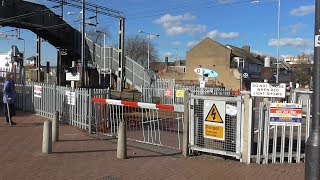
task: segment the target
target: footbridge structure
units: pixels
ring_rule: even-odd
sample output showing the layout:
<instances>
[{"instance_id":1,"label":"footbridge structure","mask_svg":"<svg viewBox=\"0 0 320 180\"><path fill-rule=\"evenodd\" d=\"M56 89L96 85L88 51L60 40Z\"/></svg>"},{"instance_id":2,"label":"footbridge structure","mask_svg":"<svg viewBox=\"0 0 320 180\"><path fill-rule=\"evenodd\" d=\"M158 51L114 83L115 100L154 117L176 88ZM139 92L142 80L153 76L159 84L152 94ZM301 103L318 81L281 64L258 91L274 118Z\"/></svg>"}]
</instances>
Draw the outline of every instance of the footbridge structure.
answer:
<instances>
[{"instance_id":1,"label":"footbridge structure","mask_svg":"<svg viewBox=\"0 0 320 180\"><path fill-rule=\"evenodd\" d=\"M65 85L70 83L66 81L65 74L66 70L72 67L72 62L75 61L80 67L81 61L81 52L82 42L81 44L82 33L74 28L61 18L61 16L54 13L51 9L56 7L47 7L44 5L21 0L0 0L0 25L30 30L39 37L45 40L57 49L57 77L59 85ZM97 87L102 81L109 85L109 80L117 82L118 87L120 83L126 83L141 91L141 86L151 86L156 77L155 75L133 60L123 55L123 44L119 44L118 49L110 47L103 47L86 37L85 42L85 62L86 86L93 86ZM40 65L41 50L40 41L37 44L37 60ZM122 41L123 43L124 26L123 26L120 33L122 33ZM119 22L124 24L124 18Z\"/></svg>"}]
</instances>

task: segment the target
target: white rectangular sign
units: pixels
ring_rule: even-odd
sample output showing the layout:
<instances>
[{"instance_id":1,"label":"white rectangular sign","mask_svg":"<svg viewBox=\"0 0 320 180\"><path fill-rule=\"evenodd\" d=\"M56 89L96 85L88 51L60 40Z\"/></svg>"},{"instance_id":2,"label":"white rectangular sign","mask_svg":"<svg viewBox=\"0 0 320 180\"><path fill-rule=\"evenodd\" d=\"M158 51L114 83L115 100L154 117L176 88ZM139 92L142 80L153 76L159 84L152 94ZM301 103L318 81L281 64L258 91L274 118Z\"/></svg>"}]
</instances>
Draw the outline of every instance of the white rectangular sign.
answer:
<instances>
[{"instance_id":1,"label":"white rectangular sign","mask_svg":"<svg viewBox=\"0 0 320 180\"><path fill-rule=\"evenodd\" d=\"M200 88L205 88L205 81L200 81Z\"/></svg>"},{"instance_id":2,"label":"white rectangular sign","mask_svg":"<svg viewBox=\"0 0 320 180\"><path fill-rule=\"evenodd\" d=\"M34 97L36 97L41 98L42 96L42 86L36 85L34 85Z\"/></svg>"},{"instance_id":3,"label":"white rectangular sign","mask_svg":"<svg viewBox=\"0 0 320 180\"><path fill-rule=\"evenodd\" d=\"M68 72L66 74L66 81L80 81L80 73L76 73L74 76L72 73Z\"/></svg>"},{"instance_id":4,"label":"white rectangular sign","mask_svg":"<svg viewBox=\"0 0 320 180\"><path fill-rule=\"evenodd\" d=\"M67 104L71 105L75 105L75 101L76 97L75 96L75 92L67 91L66 92Z\"/></svg>"},{"instance_id":5,"label":"white rectangular sign","mask_svg":"<svg viewBox=\"0 0 320 180\"><path fill-rule=\"evenodd\" d=\"M284 98L286 93L286 84L284 83L279 84L273 83L258 83L255 82L251 83L251 96L262 97L277 97Z\"/></svg>"}]
</instances>

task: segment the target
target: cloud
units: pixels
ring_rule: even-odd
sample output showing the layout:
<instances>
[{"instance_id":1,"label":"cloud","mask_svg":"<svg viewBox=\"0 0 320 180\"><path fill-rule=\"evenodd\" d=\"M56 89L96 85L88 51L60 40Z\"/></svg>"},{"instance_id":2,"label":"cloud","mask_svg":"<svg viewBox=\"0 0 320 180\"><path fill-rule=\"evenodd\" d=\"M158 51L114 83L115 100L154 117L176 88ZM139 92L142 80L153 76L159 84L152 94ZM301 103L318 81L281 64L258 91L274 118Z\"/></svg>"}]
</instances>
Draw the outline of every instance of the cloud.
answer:
<instances>
[{"instance_id":1,"label":"cloud","mask_svg":"<svg viewBox=\"0 0 320 180\"><path fill-rule=\"evenodd\" d=\"M202 33L206 31L206 26L204 25L200 25L186 24L188 25L180 26L171 27L167 29L166 28L166 33L171 36L184 35L182 34L193 35L197 33Z\"/></svg>"},{"instance_id":2,"label":"cloud","mask_svg":"<svg viewBox=\"0 0 320 180\"><path fill-rule=\"evenodd\" d=\"M185 34L188 35L193 35L197 33L202 33L206 31L206 26L204 25L188 23L189 22L195 20L196 18L195 16L189 13L185 13L187 14L181 15L173 16L169 14L162 16L158 19L154 20L153 23L162 26L165 30L167 35L172 36L176 36Z\"/></svg>"},{"instance_id":3,"label":"cloud","mask_svg":"<svg viewBox=\"0 0 320 180\"><path fill-rule=\"evenodd\" d=\"M226 4L231 3L235 0L218 0L216 1L220 4Z\"/></svg>"},{"instance_id":4,"label":"cloud","mask_svg":"<svg viewBox=\"0 0 320 180\"><path fill-rule=\"evenodd\" d=\"M210 32L206 35L209 37L213 39L234 39L239 37L241 35L237 32L229 32L231 33L219 32L218 30L214 30Z\"/></svg>"},{"instance_id":5,"label":"cloud","mask_svg":"<svg viewBox=\"0 0 320 180\"><path fill-rule=\"evenodd\" d=\"M173 57L173 54L169 52L167 52L163 54L163 57Z\"/></svg>"},{"instance_id":6,"label":"cloud","mask_svg":"<svg viewBox=\"0 0 320 180\"><path fill-rule=\"evenodd\" d=\"M280 55L280 59L284 59L290 57L292 57L292 55Z\"/></svg>"},{"instance_id":7,"label":"cloud","mask_svg":"<svg viewBox=\"0 0 320 180\"><path fill-rule=\"evenodd\" d=\"M260 51L252 50L252 52L258 55L263 56L265 55L265 53Z\"/></svg>"},{"instance_id":8,"label":"cloud","mask_svg":"<svg viewBox=\"0 0 320 180\"><path fill-rule=\"evenodd\" d=\"M304 25L301 23L297 23L299 24L290 25L289 28L292 34L296 35L297 34L298 34L303 27Z\"/></svg>"},{"instance_id":9,"label":"cloud","mask_svg":"<svg viewBox=\"0 0 320 180\"><path fill-rule=\"evenodd\" d=\"M290 11L290 15L295 16L304 16L309 14L314 13L315 9L315 6L313 5L309 5L307 6L301 6L298 8L294 9Z\"/></svg>"},{"instance_id":10,"label":"cloud","mask_svg":"<svg viewBox=\"0 0 320 180\"><path fill-rule=\"evenodd\" d=\"M179 41L176 41L172 42L172 45L176 46L180 46L181 44L181 42Z\"/></svg>"},{"instance_id":11,"label":"cloud","mask_svg":"<svg viewBox=\"0 0 320 180\"><path fill-rule=\"evenodd\" d=\"M189 48L192 48L193 47L199 43L199 41L189 41L187 44L188 49Z\"/></svg>"},{"instance_id":12,"label":"cloud","mask_svg":"<svg viewBox=\"0 0 320 180\"><path fill-rule=\"evenodd\" d=\"M310 45L312 45L312 42L308 40L305 40L301 38L281 38L280 41L280 46L287 47L293 47L295 48L300 47L304 47ZM278 40L276 39L270 39L268 43L268 46L272 47L276 47L278 44Z\"/></svg>"}]
</instances>

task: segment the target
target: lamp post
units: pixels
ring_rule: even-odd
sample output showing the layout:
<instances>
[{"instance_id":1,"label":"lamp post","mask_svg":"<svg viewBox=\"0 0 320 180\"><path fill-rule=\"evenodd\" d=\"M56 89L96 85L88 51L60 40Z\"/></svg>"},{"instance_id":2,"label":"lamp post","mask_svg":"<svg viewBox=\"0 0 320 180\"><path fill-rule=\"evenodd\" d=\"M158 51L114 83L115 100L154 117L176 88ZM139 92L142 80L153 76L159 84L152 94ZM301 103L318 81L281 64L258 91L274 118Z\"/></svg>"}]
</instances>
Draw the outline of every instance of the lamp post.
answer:
<instances>
[{"instance_id":1,"label":"lamp post","mask_svg":"<svg viewBox=\"0 0 320 180\"><path fill-rule=\"evenodd\" d=\"M19 37L18 40L23 40L23 56L22 63L20 63L20 83L24 83L25 79L25 67L24 69L23 67L25 66L26 48L25 50L25 39ZM22 71L22 67L23 69Z\"/></svg>"},{"instance_id":2,"label":"lamp post","mask_svg":"<svg viewBox=\"0 0 320 180\"><path fill-rule=\"evenodd\" d=\"M78 29L81 33L81 19L82 11L79 13L73 12L69 12L66 14L71 15L79 15L79 17L78 22L79 20L79 25Z\"/></svg>"},{"instance_id":3,"label":"lamp post","mask_svg":"<svg viewBox=\"0 0 320 180\"><path fill-rule=\"evenodd\" d=\"M279 83L279 56L280 40L280 8L281 0L278 0L278 27L277 31L278 35L277 40L277 58L276 71L277 75L276 73L276 83Z\"/></svg>"},{"instance_id":4,"label":"lamp post","mask_svg":"<svg viewBox=\"0 0 320 180\"><path fill-rule=\"evenodd\" d=\"M320 105L319 101L320 97L320 79L319 75L320 71L319 67L320 49L320 0L315 0L315 16L314 43L314 52L313 75L312 77L313 81L313 91L311 103L312 103L312 126L311 124L312 129L310 135L307 140L306 145L305 170L305 180L316 180L320 179L320 140L320 122L319 116L320 112Z\"/></svg>"},{"instance_id":5,"label":"lamp post","mask_svg":"<svg viewBox=\"0 0 320 180\"><path fill-rule=\"evenodd\" d=\"M86 3L85 0L82 0L82 35L81 52L81 84L82 88L86 85L85 80L86 79L85 76L86 63L85 62L85 7Z\"/></svg>"},{"instance_id":6,"label":"lamp post","mask_svg":"<svg viewBox=\"0 0 320 180\"><path fill-rule=\"evenodd\" d=\"M151 35L154 36L159 37L159 34L154 34L142 31L143 30L139 30L139 33L143 33L148 35L148 60L147 67L149 72L150 68L150 39L151 41L150 37Z\"/></svg>"}]
</instances>

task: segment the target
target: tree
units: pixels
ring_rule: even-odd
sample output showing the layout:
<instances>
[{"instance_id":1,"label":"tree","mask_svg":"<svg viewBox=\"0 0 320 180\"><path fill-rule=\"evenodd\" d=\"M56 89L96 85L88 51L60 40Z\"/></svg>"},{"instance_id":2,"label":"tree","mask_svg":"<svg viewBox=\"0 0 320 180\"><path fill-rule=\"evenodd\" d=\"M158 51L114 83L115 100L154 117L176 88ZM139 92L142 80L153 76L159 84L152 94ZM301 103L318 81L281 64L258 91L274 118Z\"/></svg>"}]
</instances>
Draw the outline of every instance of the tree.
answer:
<instances>
[{"instance_id":1,"label":"tree","mask_svg":"<svg viewBox=\"0 0 320 180\"><path fill-rule=\"evenodd\" d=\"M132 36L127 36L125 40L125 55L132 59L144 66L147 66L148 56L148 43L150 43L149 45L150 59L150 63L153 62L155 62L159 60L159 57L158 52L155 45L152 41L148 42L149 40L146 38L139 35L130 35Z\"/></svg>"},{"instance_id":2,"label":"tree","mask_svg":"<svg viewBox=\"0 0 320 180\"><path fill-rule=\"evenodd\" d=\"M291 67L294 74L297 79L297 82L302 85L309 85L312 73L312 65L309 61L309 57L304 54L297 56L298 60L293 64L291 64Z\"/></svg>"}]
</instances>

